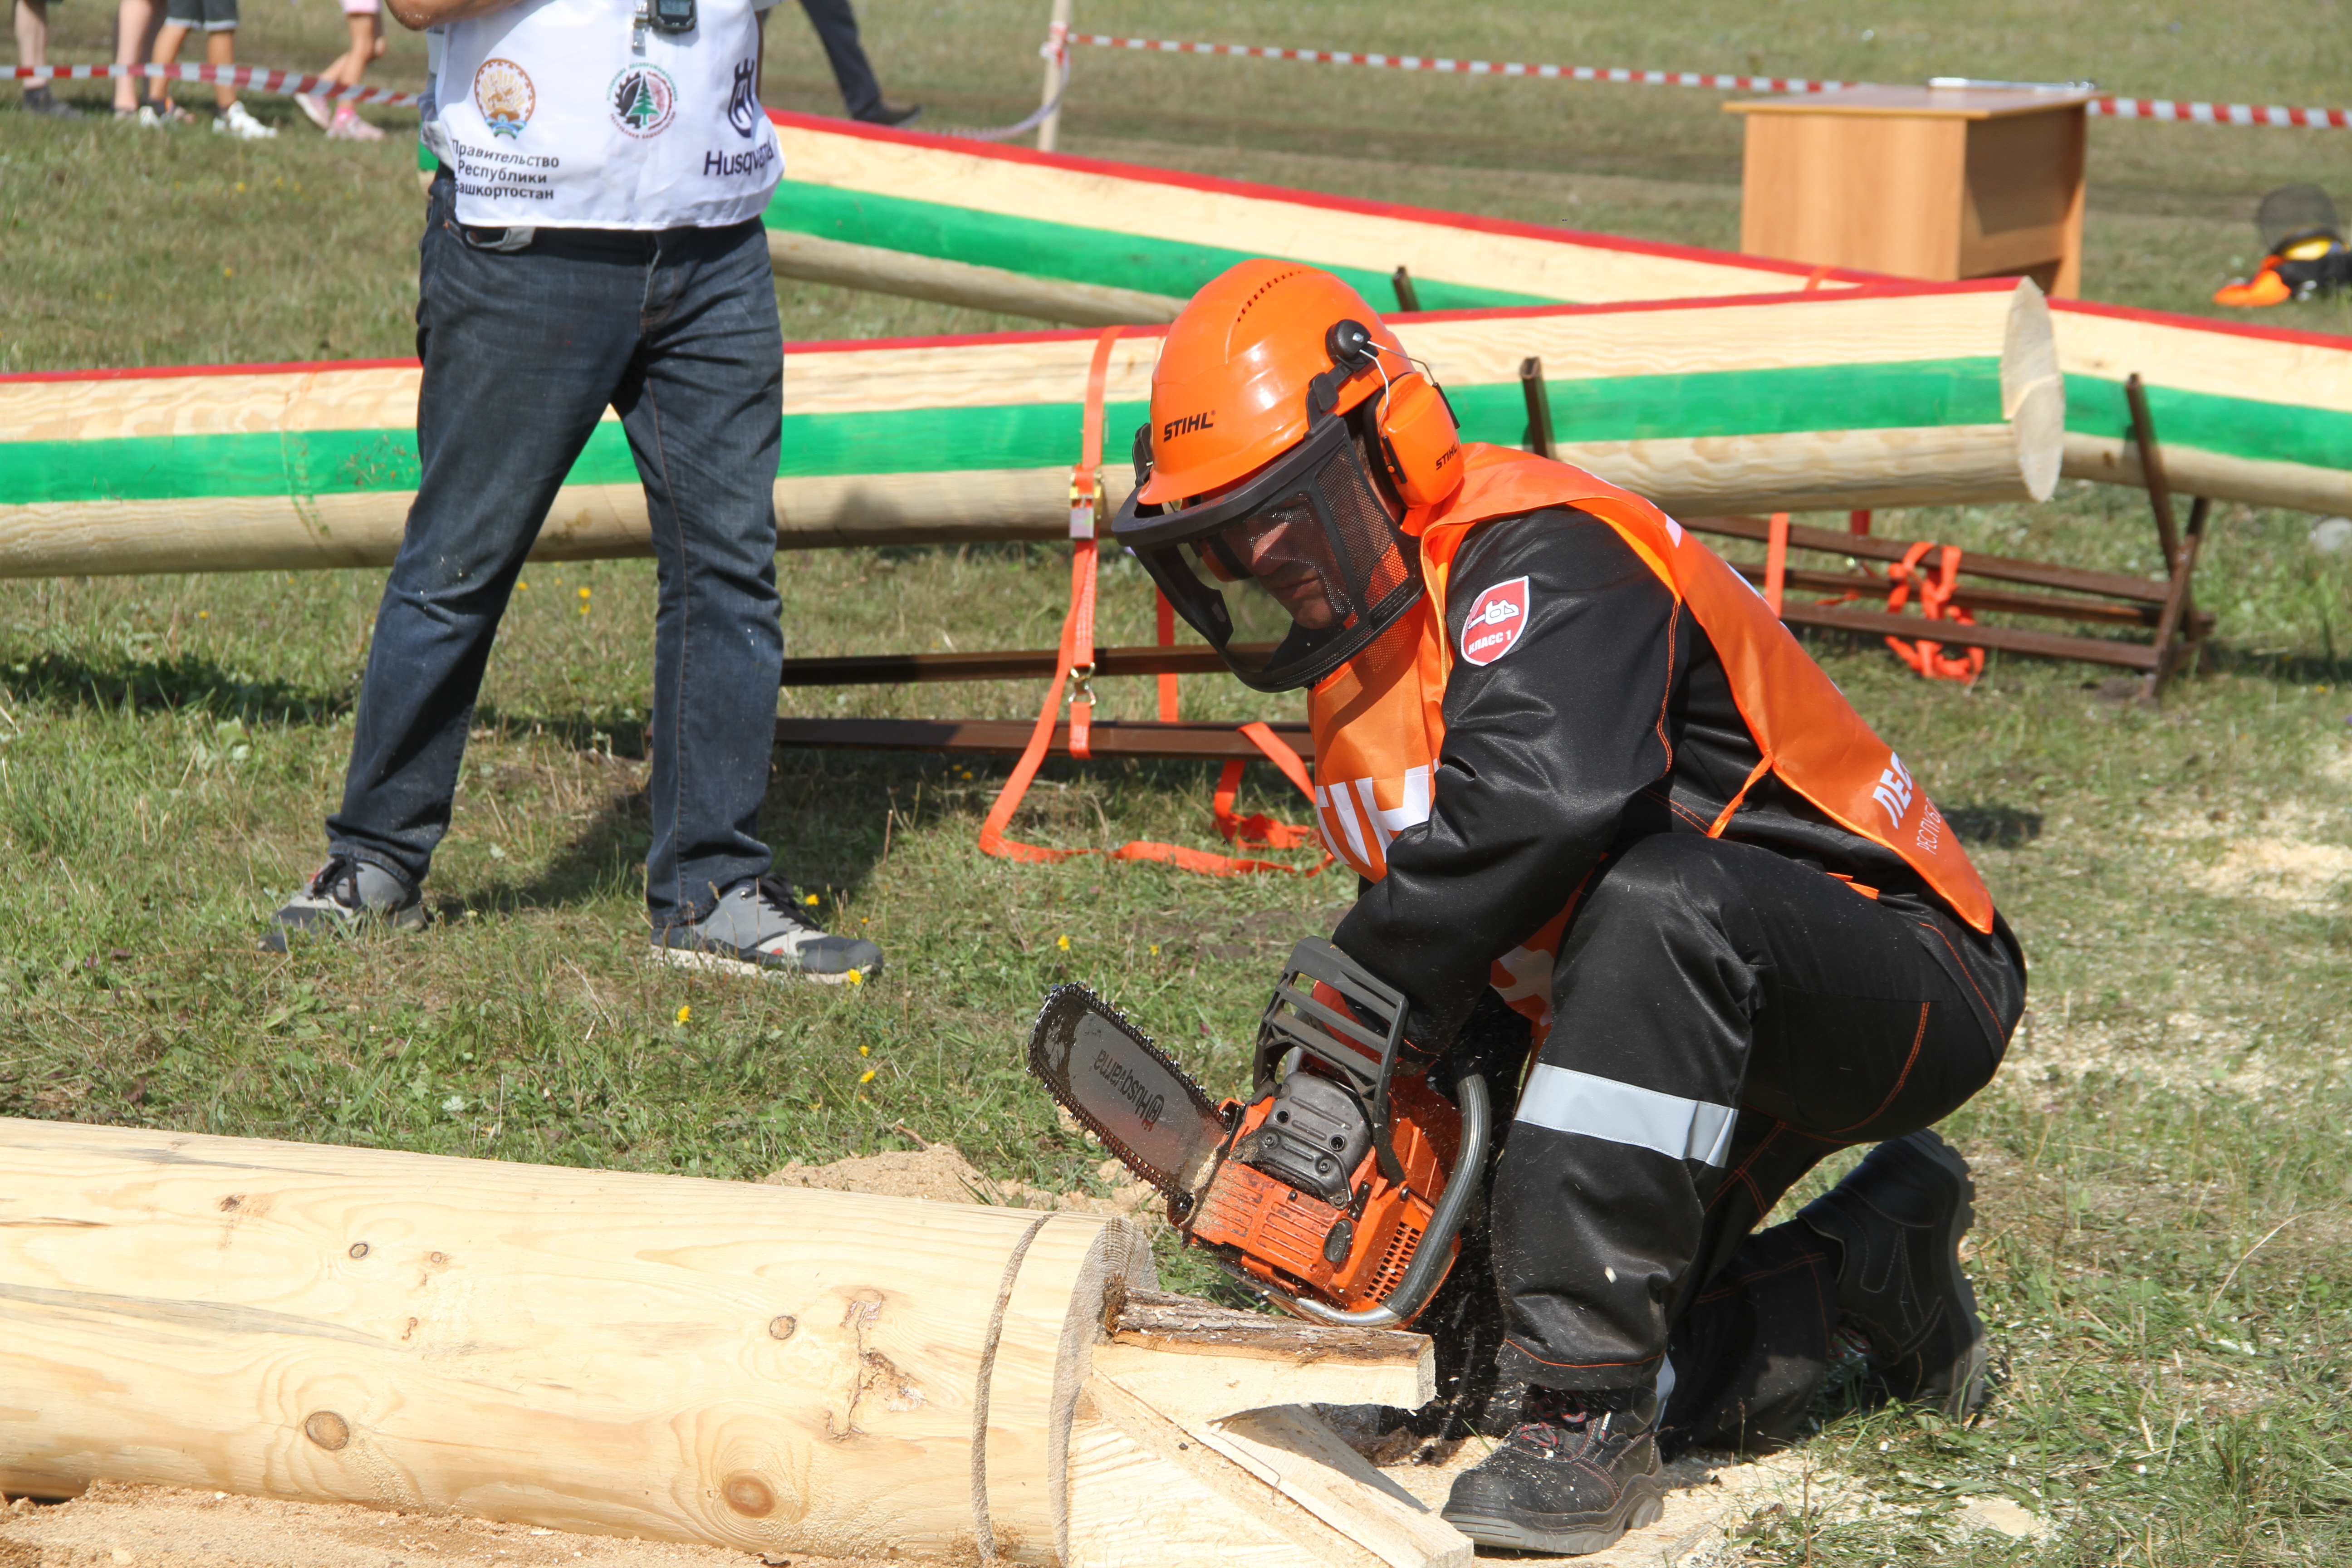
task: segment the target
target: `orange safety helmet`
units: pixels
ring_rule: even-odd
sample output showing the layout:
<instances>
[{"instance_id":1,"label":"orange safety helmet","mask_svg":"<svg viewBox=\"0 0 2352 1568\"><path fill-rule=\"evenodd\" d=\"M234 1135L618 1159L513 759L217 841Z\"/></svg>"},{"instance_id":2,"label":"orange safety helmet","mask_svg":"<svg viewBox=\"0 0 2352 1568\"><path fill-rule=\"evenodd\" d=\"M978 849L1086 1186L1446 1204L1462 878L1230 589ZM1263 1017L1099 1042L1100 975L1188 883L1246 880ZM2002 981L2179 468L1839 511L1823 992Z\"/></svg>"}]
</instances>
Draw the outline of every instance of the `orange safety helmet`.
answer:
<instances>
[{"instance_id":1,"label":"orange safety helmet","mask_svg":"<svg viewBox=\"0 0 2352 1568\"><path fill-rule=\"evenodd\" d=\"M1137 488L1113 523L1113 537L1134 552L1175 606L1244 682L1264 690L1293 689L1325 677L1402 615L1421 593L1412 537L1403 526L1406 513L1444 501L1462 482L1457 425L1443 394L1361 297L1333 275L1296 263L1261 259L1241 262L1201 289L1171 325L1154 374L1150 422L1136 436ZM1284 634L1274 647L1245 639L1255 622ZM1289 618L1275 613L1244 591L1262 584Z\"/></svg>"}]
</instances>

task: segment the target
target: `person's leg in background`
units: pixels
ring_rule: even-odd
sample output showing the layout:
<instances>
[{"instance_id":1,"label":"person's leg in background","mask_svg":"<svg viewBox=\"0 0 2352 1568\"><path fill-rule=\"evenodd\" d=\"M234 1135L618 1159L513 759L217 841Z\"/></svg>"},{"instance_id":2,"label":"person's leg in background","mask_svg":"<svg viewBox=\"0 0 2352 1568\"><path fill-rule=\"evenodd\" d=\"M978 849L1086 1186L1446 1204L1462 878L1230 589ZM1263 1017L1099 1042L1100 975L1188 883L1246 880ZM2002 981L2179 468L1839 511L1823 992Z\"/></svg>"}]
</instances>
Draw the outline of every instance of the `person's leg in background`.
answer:
<instances>
[{"instance_id":1,"label":"person's leg in background","mask_svg":"<svg viewBox=\"0 0 2352 1568\"><path fill-rule=\"evenodd\" d=\"M1601 875L1567 930L1556 971L1554 1026L1518 1104L1494 1187L1494 1249L1507 1328L1501 1371L1531 1385L1523 1423L1497 1455L1459 1482L1446 1515L1485 1543L1591 1552L1654 1508L1658 1405L1690 1418L1693 1394L1734 1385L1753 1345L1726 1321L1669 1350L1669 1335L1785 1187L1832 1149L1921 1129L1954 1109L1990 1078L2002 1050L1958 985L1924 946L1916 921L1810 868L1754 847L1675 834L1637 841ZM1790 1290L1840 1295L1839 1248L1787 1236L1765 1264ZM1819 1342L1802 1368L1773 1363L1787 1383L1772 1409L1802 1408L1822 1379L1833 1313L1814 1312ZM1795 1315L1774 1296L1771 1323Z\"/></svg>"},{"instance_id":2,"label":"person's leg in background","mask_svg":"<svg viewBox=\"0 0 2352 1568\"><path fill-rule=\"evenodd\" d=\"M114 114L119 121L135 117L142 97L153 96L143 91L144 78L134 69L151 58L163 18L163 7L153 0L120 0L115 19L112 56L115 64L125 68L124 73L115 79L113 92Z\"/></svg>"},{"instance_id":3,"label":"person's leg in background","mask_svg":"<svg viewBox=\"0 0 2352 1568\"><path fill-rule=\"evenodd\" d=\"M156 32L150 60L159 66L173 66L189 34L203 26L203 0L163 0L164 23ZM150 102L138 115L142 127L154 128L175 123L191 123L194 118L176 103L169 76L159 75L150 78Z\"/></svg>"},{"instance_id":4,"label":"person's leg in background","mask_svg":"<svg viewBox=\"0 0 2352 1568\"><path fill-rule=\"evenodd\" d=\"M235 65L235 37L239 23L237 0L203 0L206 16L206 56L208 64L226 69ZM253 117L238 100L235 85L225 78L215 81L215 93L217 111L212 129L247 140L276 138L278 131Z\"/></svg>"},{"instance_id":5,"label":"person's leg in background","mask_svg":"<svg viewBox=\"0 0 2352 1568\"><path fill-rule=\"evenodd\" d=\"M875 75L863 47L851 0L800 0L820 39L850 117L864 122L898 126L910 122L920 114L920 105L892 105L885 103Z\"/></svg>"},{"instance_id":6,"label":"person's leg in background","mask_svg":"<svg viewBox=\"0 0 2352 1568\"><path fill-rule=\"evenodd\" d=\"M233 26L208 26L205 33L205 63L217 68L229 68L235 65L235 30ZM217 115L225 116L237 101L235 85L226 80L217 80L213 84Z\"/></svg>"},{"instance_id":7,"label":"person's leg in background","mask_svg":"<svg viewBox=\"0 0 2352 1568\"><path fill-rule=\"evenodd\" d=\"M46 67L48 32L47 0L15 0L14 25L20 66ZM26 81L22 94L26 112L60 119L79 119L80 110L56 99L48 81Z\"/></svg>"},{"instance_id":8,"label":"person's leg in background","mask_svg":"<svg viewBox=\"0 0 2352 1568\"><path fill-rule=\"evenodd\" d=\"M659 578L650 735L653 833L647 858L647 907L655 927L691 924L706 917L725 889L769 872L772 856L757 836L756 813L765 793L782 656L772 488L780 452L782 342L770 279L758 272L764 251L734 230L665 233L646 302L648 339L640 374L615 401L644 480Z\"/></svg>"},{"instance_id":9,"label":"person's leg in background","mask_svg":"<svg viewBox=\"0 0 2352 1568\"><path fill-rule=\"evenodd\" d=\"M554 498L636 354L651 237L620 234L569 248L548 237L513 255L473 247L453 221L453 178L445 171L433 184L421 247L418 352L424 365L418 408L419 487L373 627L341 807L327 821L330 862L278 915L268 946L365 912L411 925L423 922L417 894L447 825L477 694L512 584Z\"/></svg>"},{"instance_id":10,"label":"person's leg in background","mask_svg":"<svg viewBox=\"0 0 2352 1568\"><path fill-rule=\"evenodd\" d=\"M645 297L646 348L615 402L644 483L658 578L650 731L652 840L646 858L647 907L657 957L740 971L771 969L828 982L861 981L878 970L882 954L871 942L829 935L809 921L789 884L770 875L773 858L759 836L757 815L767 790L782 658L773 488L779 463L782 343L764 233L756 222L725 229L667 231Z\"/></svg>"},{"instance_id":11,"label":"person's leg in background","mask_svg":"<svg viewBox=\"0 0 2352 1568\"><path fill-rule=\"evenodd\" d=\"M320 74L327 79L349 87L359 87L370 64L385 51L380 26L380 0L341 0L350 37L349 48ZM331 138L376 142L384 138L382 130L360 117L355 106L347 100L330 100L318 95L298 94L295 100L309 118Z\"/></svg>"},{"instance_id":12,"label":"person's leg in background","mask_svg":"<svg viewBox=\"0 0 2352 1568\"><path fill-rule=\"evenodd\" d=\"M341 73L337 79L347 86L359 87L368 67L383 49L380 28L380 0L342 0L351 38L351 47L340 64ZM385 132L361 117L355 105L348 100L339 102L326 133L332 139L382 141Z\"/></svg>"}]
</instances>

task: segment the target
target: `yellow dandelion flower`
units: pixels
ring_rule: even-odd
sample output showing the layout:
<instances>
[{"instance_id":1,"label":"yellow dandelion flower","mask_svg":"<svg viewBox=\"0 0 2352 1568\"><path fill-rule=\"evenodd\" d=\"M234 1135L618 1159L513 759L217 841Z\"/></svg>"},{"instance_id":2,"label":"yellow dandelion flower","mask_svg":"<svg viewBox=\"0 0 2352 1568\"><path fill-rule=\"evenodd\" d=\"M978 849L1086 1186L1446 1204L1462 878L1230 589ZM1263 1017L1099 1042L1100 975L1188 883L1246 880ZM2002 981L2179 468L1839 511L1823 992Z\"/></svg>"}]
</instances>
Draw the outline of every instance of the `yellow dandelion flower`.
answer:
<instances>
[{"instance_id":1,"label":"yellow dandelion flower","mask_svg":"<svg viewBox=\"0 0 2352 1568\"><path fill-rule=\"evenodd\" d=\"M1066 934L1057 937L1057 949L1066 952L1069 951L1071 944L1070 938Z\"/></svg>"},{"instance_id":2,"label":"yellow dandelion flower","mask_svg":"<svg viewBox=\"0 0 2352 1568\"><path fill-rule=\"evenodd\" d=\"M853 986L859 986L863 984L864 977L861 970L854 968L846 971L845 979L847 984Z\"/></svg>"},{"instance_id":3,"label":"yellow dandelion flower","mask_svg":"<svg viewBox=\"0 0 2352 1568\"><path fill-rule=\"evenodd\" d=\"M814 894L807 894L803 897L803 901L805 905L813 907L817 905L820 900L819 896Z\"/></svg>"},{"instance_id":4,"label":"yellow dandelion flower","mask_svg":"<svg viewBox=\"0 0 2352 1568\"><path fill-rule=\"evenodd\" d=\"M870 1046L861 1045L858 1048L858 1054L862 1057L870 1057Z\"/></svg>"},{"instance_id":5,"label":"yellow dandelion flower","mask_svg":"<svg viewBox=\"0 0 2352 1568\"><path fill-rule=\"evenodd\" d=\"M690 1005L681 1005L677 1010L675 1016L676 1025L682 1026L686 1025L691 1020L691 1010Z\"/></svg>"},{"instance_id":6,"label":"yellow dandelion flower","mask_svg":"<svg viewBox=\"0 0 2352 1568\"><path fill-rule=\"evenodd\" d=\"M519 580L517 585L519 591L528 591L530 586L528 582Z\"/></svg>"},{"instance_id":7,"label":"yellow dandelion flower","mask_svg":"<svg viewBox=\"0 0 2352 1568\"><path fill-rule=\"evenodd\" d=\"M1155 943L1150 945L1150 955L1155 957L1159 956L1160 952L1160 944Z\"/></svg>"},{"instance_id":8,"label":"yellow dandelion flower","mask_svg":"<svg viewBox=\"0 0 2352 1568\"><path fill-rule=\"evenodd\" d=\"M577 596L584 601L592 597L592 588L583 585L577 590Z\"/></svg>"},{"instance_id":9,"label":"yellow dandelion flower","mask_svg":"<svg viewBox=\"0 0 2352 1568\"><path fill-rule=\"evenodd\" d=\"M872 1082L877 1075L876 1070L870 1068L862 1074L858 1081L861 1085Z\"/></svg>"}]
</instances>

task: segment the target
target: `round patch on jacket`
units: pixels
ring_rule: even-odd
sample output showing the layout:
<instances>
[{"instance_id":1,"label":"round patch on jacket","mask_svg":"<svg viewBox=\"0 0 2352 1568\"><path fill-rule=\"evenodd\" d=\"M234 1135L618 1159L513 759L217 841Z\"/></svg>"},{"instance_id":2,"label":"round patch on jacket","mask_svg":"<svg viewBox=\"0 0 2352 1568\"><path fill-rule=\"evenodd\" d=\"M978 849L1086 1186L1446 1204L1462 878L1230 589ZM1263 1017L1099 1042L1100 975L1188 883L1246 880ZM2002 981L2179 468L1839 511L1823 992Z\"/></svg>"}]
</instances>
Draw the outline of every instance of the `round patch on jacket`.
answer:
<instances>
[{"instance_id":1,"label":"round patch on jacket","mask_svg":"<svg viewBox=\"0 0 2352 1568\"><path fill-rule=\"evenodd\" d=\"M1461 658L1471 665L1489 666L1510 651L1520 637L1527 624L1529 606L1528 577L1522 576L1488 587L1475 599L1461 635Z\"/></svg>"}]
</instances>

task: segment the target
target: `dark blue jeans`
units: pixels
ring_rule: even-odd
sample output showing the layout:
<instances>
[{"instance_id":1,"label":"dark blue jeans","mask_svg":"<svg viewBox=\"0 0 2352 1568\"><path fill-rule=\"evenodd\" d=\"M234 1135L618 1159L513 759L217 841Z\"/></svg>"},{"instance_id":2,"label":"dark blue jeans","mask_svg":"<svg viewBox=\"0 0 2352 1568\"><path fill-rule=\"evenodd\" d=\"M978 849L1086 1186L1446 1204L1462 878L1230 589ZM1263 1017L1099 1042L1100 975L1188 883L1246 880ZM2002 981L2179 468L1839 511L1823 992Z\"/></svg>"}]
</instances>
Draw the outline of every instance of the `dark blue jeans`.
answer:
<instances>
[{"instance_id":1,"label":"dark blue jeans","mask_svg":"<svg viewBox=\"0 0 2352 1568\"><path fill-rule=\"evenodd\" d=\"M645 489L658 574L650 731L652 841L647 857L648 911L656 928L707 916L721 889L771 868L754 823L766 784L782 659L772 490L780 448L782 339L761 225L646 233L541 229L533 244L509 254L475 247L453 219L448 174L433 185L420 260L420 487L374 625L342 806L327 823L331 851L380 865L419 885L447 825L462 754L492 640L514 584L557 492L608 404L618 411Z\"/></svg>"}]
</instances>

